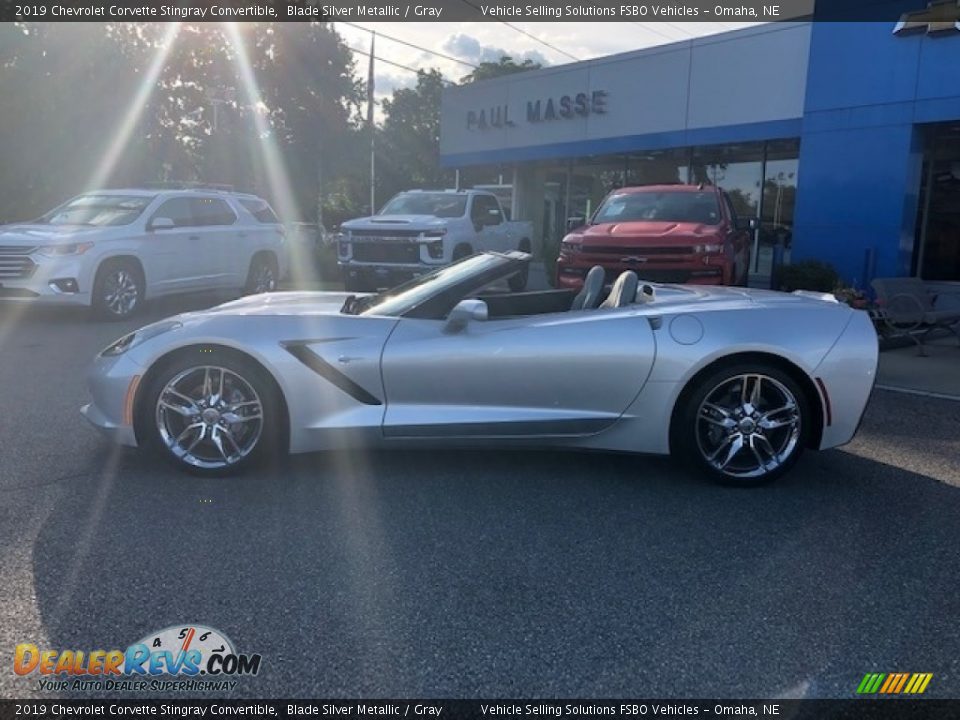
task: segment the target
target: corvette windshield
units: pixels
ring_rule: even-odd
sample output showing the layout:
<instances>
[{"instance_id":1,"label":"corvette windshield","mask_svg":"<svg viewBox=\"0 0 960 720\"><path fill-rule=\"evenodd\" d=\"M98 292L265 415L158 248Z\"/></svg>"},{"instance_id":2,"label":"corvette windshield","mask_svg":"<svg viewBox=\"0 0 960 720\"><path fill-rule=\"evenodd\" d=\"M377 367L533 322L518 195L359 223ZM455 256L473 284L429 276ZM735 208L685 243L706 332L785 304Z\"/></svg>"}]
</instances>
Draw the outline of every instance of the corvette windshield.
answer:
<instances>
[{"instance_id":1,"label":"corvette windshield","mask_svg":"<svg viewBox=\"0 0 960 720\"><path fill-rule=\"evenodd\" d=\"M429 215L440 218L451 218L464 216L466 206L466 196L462 194L446 193L431 193L417 192L415 193L402 193L396 196L385 205L379 214L384 215Z\"/></svg>"},{"instance_id":2,"label":"corvette windshield","mask_svg":"<svg viewBox=\"0 0 960 720\"><path fill-rule=\"evenodd\" d=\"M719 223L720 217L716 194L712 192L664 191L660 192L639 192L614 194L605 201L596 212L591 224L654 220L661 221L698 223L714 225Z\"/></svg>"},{"instance_id":3,"label":"corvette windshield","mask_svg":"<svg viewBox=\"0 0 960 720\"><path fill-rule=\"evenodd\" d=\"M474 256L426 275L415 278L384 293L359 299L360 307L356 310L356 314L371 315L399 316L435 296L464 283L469 284L471 277L484 278L488 272L511 261L502 256L489 254L483 254Z\"/></svg>"},{"instance_id":4,"label":"corvette windshield","mask_svg":"<svg viewBox=\"0 0 960 720\"><path fill-rule=\"evenodd\" d=\"M150 203L153 198L140 196L102 195L84 195L74 199L45 215L39 222L46 224L59 225L116 226L129 224L135 221Z\"/></svg>"}]
</instances>

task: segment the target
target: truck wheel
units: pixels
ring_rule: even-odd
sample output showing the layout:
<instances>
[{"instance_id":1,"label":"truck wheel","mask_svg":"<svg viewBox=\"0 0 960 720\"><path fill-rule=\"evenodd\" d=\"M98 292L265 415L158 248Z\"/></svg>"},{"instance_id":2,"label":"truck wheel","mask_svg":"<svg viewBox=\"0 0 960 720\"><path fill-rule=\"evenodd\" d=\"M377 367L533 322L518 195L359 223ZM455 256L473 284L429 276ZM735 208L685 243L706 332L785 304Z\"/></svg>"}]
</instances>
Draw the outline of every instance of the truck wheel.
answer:
<instances>
[{"instance_id":1,"label":"truck wheel","mask_svg":"<svg viewBox=\"0 0 960 720\"><path fill-rule=\"evenodd\" d=\"M97 271L92 290L92 310L98 318L109 320L120 320L129 317L139 310L144 295L145 283L142 271L136 262L126 259L118 259L105 261Z\"/></svg>"},{"instance_id":2,"label":"truck wheel","mask_svg":"<svg viewBox=\"0 0 960 720\"><path fill-rule=\"evenodd\" d=\"M244 287L244 294L248 295L265 293L275 291L277 286L277 264L273 257L267 254L261 254L254 257L251 262L246 283Z\"/></svg>"}]
</instances>

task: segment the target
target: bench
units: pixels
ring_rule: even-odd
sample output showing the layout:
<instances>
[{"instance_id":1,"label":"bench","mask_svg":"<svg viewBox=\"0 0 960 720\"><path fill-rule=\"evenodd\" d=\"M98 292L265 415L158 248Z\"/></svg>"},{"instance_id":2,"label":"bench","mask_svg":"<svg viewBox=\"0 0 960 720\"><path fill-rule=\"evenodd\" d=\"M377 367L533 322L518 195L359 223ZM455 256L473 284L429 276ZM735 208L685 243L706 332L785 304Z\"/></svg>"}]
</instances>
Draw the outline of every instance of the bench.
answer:
<instances>
[{"instance_id":1,"label":"bench","mask_svg":"<svg viewBox=\"0 0 960 720\"><path fill-rule=\"evenodd\" d=\"M953 333L960 340L960 333L956 326L960 321L960 309L937 309L936 304L936 296L928 292L922 279L915 277L901 277L897 278L876 278L871 283L883 308L884 312L881 317L893 336L907 336L917 344L919 356L927 355L923 343L929 333L938 329L945 329Z\"/></svg>"}]
</instances>

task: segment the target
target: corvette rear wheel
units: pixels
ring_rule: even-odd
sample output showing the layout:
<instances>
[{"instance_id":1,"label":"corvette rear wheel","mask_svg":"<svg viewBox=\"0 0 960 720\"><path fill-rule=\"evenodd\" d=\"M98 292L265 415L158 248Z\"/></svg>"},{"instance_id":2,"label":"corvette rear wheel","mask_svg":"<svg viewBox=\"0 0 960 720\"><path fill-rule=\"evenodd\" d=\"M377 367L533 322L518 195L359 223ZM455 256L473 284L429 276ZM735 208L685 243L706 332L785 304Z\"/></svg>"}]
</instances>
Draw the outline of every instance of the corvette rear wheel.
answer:
<instances>
[{"instance_id":1,"label":"corvette rear wheel","mask_svg":"<svg viewBox=\"0 0 960 720\"><path fill-rule=\"evenodd\" d=\"M678 443L684 454L720 483L735 486L754 486L774 480L792 467L803 450L810 425L809 403L800 387L788 374L773 366L755 365L743 365L721 369L704 379L689 396L680 421Z\"/></svg>"},{"instance_id":2,"label":"corvette rear wheel","mask_svg":"<svg viewBox=\"0 0 960 720\"><path fill-rule=\"evenodd\" d=\"M261 368L222 350L202 351L198 349L166 366L152 378L144 394L140 409L138 434L145 443L179 468L199 475L220 476L237 473L251 464L275 455L279 445L278 403L273 385Z\"/></svg>"}]
</instances>

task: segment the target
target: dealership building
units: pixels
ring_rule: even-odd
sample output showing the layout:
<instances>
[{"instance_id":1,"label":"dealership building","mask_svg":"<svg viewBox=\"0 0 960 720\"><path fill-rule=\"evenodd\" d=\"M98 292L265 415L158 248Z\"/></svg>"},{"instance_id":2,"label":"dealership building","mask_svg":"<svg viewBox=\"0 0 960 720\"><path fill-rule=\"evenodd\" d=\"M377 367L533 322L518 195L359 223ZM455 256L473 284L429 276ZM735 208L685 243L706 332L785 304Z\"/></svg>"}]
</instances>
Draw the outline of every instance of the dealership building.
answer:
<instances>
[{"instance_id":1,"label":"dealership building","mask_svg":"<svg viewBox=\"0 0 960 720\"><path fill-rule=\"evenodd\" d=\"M833 264L846 284L867 285L873 277L918 275L929 281L960 282L960 25L953 22L930 25L920 11L905 22L814 22L776 23L445 89L441 115L441 161L459 171L464 183L499 183L515 218L534 222L536 251L544 255L554 252L567 227L588 215L609 190L625 185L678 182L713 183L727 189L739 215L759 217L751 263L751 285L768 285L775 263L817 258ZM603 32L603 24L585 24L583 32ZM906 4L922 10L925 1Z\"/></svg>"}]
</instances>

